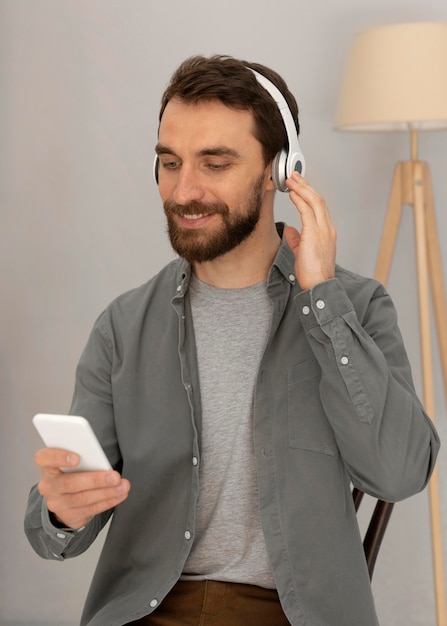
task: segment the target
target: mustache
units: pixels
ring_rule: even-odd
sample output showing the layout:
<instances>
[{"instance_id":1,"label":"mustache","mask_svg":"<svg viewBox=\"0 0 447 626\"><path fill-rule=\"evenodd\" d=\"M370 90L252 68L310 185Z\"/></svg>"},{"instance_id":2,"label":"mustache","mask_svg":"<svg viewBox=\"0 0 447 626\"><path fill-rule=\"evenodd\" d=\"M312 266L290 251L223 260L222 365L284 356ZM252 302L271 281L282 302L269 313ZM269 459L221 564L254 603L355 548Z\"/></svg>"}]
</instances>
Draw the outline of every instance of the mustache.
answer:
<instances>
[{"instance_id":1,"label":"mustache","mask_svg":"<svg viewBox=\"0 0 447 626\"><path fill-rule=\"evenodd\" d=\"M172 216L175 215L185 215L212 214L229 215L229 208L225 203L221 202L208 204L195 201L191 201L190 203L183 205L178 204L172 200L166 200L163 204L166 215Z\"/></svg>"}]
</instances>

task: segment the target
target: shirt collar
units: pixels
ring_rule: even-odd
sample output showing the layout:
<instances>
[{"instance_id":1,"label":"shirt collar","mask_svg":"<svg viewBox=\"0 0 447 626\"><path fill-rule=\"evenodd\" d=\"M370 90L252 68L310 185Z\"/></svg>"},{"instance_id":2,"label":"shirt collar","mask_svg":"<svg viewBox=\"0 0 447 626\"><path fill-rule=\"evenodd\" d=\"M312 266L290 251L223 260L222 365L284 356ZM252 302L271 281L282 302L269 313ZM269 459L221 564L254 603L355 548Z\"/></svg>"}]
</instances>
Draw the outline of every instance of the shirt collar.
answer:
<instances>
[{"instance_id":1,"label":"shirt collar","mask_svg":"<svg viewBox=\"0 0 447 626\"><path fill-rule=\"evenodd\" d=\"M272 274L272 270L276 267L290 284L296 284L295 269L294 271L295 262L295 258L285 239L284 234L285 223L279 221L276 225L277 231L281 238L281 244L274 260L270 274Z\"/></svg>"},{"instance_id":2,"label":"shirt collar","mask_svg":"<svg viewBox=\"0 0 447 626\"><path fill-rule=\"evenodd\" d=\"M269 283L273 277L274 268L277 268L289 284L293 285L297 283L294 271L295 258L284 237L284 230L285 224L279 221L276 225L277 231L281 239L281 243L269 273ZM191 266L186 260L180 257L178 260L176 270L176 295L184 296L188 288L191 274Z\"/></svg>"}]
</instances>

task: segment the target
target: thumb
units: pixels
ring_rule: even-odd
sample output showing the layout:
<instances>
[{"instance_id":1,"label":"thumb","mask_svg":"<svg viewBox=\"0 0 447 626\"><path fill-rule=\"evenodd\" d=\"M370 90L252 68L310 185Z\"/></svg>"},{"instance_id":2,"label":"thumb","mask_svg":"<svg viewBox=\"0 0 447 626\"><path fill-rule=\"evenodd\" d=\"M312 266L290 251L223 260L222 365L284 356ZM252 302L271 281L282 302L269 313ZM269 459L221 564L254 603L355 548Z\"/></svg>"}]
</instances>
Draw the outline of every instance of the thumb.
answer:
<instances>
[{"instance_id":1,"label":"thumb","mask_svg":"<svg viewBox=\"0 0 447 626\"><path fill-rule=\"evenodd\" d=\"M298 247L300 243L301 236L296 228L290 226L286 226L284 230L284 236L289 247L293 252Z\"/></svg>"}]
</instances>

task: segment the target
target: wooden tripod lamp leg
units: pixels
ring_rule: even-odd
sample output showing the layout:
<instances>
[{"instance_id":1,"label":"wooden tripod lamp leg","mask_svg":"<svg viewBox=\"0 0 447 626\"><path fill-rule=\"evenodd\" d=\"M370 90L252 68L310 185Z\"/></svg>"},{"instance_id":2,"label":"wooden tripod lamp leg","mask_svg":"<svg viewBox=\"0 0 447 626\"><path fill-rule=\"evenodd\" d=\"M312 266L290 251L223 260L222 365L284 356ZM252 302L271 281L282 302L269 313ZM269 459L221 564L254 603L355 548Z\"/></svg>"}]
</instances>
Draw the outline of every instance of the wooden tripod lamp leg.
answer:
<instances>
[{"instance_id":1,"label":"wooden tripod lamp leg","mask_svg":"<svg viewBox=\"0 0 447 626\"><path fill-rule=\"evenodd\" d=\"M414 194L414 212L418 285L420 334L422 361L422 369L425 409L434 421L435 410L430 325L430 301L426 217L426 195L424 171L425 164L418 162L414 162L413 176ZM431 530L437 621L438 626L447 626L447 611L445 593L445 581L444 577L442 532L438 472L436 467L429 484L429 491Z\"/></svg>"},{"instance_id":2,"label":"wooden tripod lamp leg","mask_svg":"<svg viewBox=\"0 0 447 626\"><path fill-rule=\"evenodd\" d=\"M428 165L424 164L425 166L423 172L424 178L425 206L427 241L427 249L429 265L429 272L438 340L440 358L443 372L444 388L447 403L447 304L444 285L443 270L436 219L430 172Z\"/></svg>"},{"instance_id":3,"label":"wooden tripod lamp leg","mask_svg":"<svg viewBox=\"0 0 447 626\"><path fill-rule=\"evenodd\" d=\"M430 284L432 293L444 378L444 385L447 396L447 310L442 271L442 264L438 239L430 175L427 164L416 160L398 163L394 174L374 277L385 285L387 283L402 213L403 204L413 205L415 230L420 332L424 405L427 412L434 421L435 416L430 323ZM430 507L430 516L437 626L447 626L446 590L444 573L441 516L440 495L438 473L436 466L428 487Z\"/></svg>"},{"instance_id":4,"label":"wooden tripod lamp leg","mask_svg":"<svg viewBox=\"0 0 447 626\"><path fill-rule=\"evenodd\" d=\"M404 163L398 163L395 168L384 225L374 276L378 280L383 284L386 284L390 269L402 212L404 181Z\"/></svg>"}]
</instances>

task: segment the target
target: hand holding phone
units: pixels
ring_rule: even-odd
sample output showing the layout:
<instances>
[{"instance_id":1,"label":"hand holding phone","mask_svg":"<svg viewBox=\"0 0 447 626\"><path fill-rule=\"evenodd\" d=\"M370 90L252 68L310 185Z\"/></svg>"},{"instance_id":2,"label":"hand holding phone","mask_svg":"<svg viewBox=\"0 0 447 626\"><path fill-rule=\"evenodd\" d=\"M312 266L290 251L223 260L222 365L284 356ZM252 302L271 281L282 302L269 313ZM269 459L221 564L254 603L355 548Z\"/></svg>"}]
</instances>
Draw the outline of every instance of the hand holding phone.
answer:
<instances>
[{"instance_id":1,"label":"hand holding phone","mask_svg":"<svg viewBox=\"0 0 447 626\"><path fill-rule=\"evenodd\" d=\"M38 490L45 500L49 511L54 515L57 523L65 527L74 529L84 527L94 516L118 506L127 498L131 484L117 472L113 471L110 464L87 421L84 417L62 415L38 414L33 419L33 423L48 447L36 452L35 461L41 472L41 479L38 485ZM69 462L67 451L79 456L80 462L70 467L64 467L64 461Z\"/></svg>"}]
</instances>

